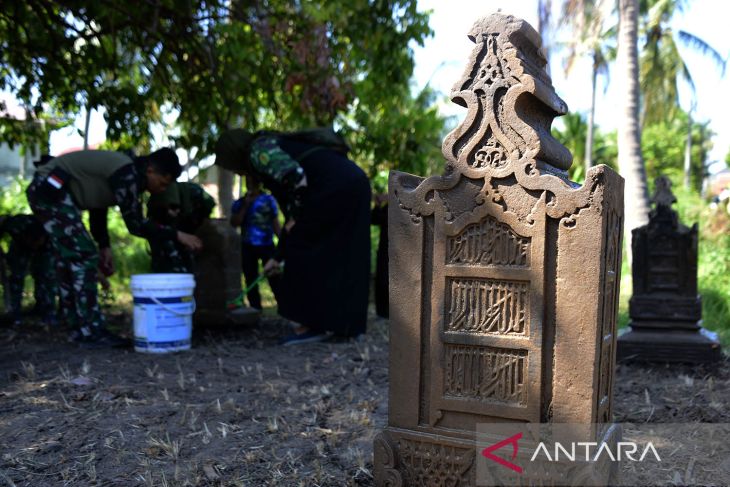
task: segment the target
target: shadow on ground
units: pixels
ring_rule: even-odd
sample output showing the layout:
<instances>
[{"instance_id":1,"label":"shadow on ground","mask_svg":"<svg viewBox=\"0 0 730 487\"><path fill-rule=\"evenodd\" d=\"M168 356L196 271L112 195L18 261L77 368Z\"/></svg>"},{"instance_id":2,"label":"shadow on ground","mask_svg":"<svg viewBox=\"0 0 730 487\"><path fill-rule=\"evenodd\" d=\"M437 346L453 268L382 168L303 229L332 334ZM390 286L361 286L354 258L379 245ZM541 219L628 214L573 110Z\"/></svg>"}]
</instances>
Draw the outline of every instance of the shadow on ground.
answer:
<instances>
[{"instance_id":1,"label":"shadow on ground","mask_svg":"<svg viewBox=\"0 0 730 487\"><path fill-rule=\"evenodd\" d=\"M290 331L284 321L265 316L257 325L245 327L216 327L197 330L192 351L160 356L141 354L128 350L83 351L65 341L65 332L31 325L20 330L0 329L0 478L10 485L256 485L372 485L372 437L387 421L387 321L371 322L368 335L359 342L309 344L282 349L276 342ZM616 380L615 413L617 422L730 422L730 368L727 362L716 368L664 366L619 365ZM130 329L127 315L117 314L112 319L119 330Z\"/></svg>"}]
</instances>

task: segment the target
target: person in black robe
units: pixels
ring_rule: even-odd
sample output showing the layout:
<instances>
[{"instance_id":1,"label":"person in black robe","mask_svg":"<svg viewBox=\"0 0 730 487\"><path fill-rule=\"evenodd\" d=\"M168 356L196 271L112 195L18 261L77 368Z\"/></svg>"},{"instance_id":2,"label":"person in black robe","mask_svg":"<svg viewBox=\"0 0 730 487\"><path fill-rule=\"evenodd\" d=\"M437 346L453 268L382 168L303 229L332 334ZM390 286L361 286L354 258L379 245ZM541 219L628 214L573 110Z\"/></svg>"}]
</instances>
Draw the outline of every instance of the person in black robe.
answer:
<instances>
[{"instance_id":1,"label":"person in black robe","mask_svg":"<svg viewBox=\"0 0 730 487\"><path fill-rule=\"evenodd\" d=\"M216 165L243 175L251 174L260 180L280 203L286 219L276 254L263 268L266 273L276 272L284 262L278 313L299 325L294 334L281 341L283 345L322 341L332 336L355 337L366 331L369 280L370 232L370 184L364 172L337 146L287 134L264 132L252 133L238 128L223 133L216 144Z\"/></svg>"}]
</instances>

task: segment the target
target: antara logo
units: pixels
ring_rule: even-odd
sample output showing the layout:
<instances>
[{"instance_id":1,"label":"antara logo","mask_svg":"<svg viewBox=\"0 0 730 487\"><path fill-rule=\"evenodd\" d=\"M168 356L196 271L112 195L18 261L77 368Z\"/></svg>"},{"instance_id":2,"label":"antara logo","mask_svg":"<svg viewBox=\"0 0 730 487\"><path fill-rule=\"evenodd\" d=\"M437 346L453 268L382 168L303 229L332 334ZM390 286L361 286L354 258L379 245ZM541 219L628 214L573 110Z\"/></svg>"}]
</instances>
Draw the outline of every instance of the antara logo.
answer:
<instances>
[{"instance_id":1,"label":"antara logo","mask_svg":"<svg viewBox=\"0 0 730 487\"><path fill-rule=\"evenodd\" d=\"M662 461L654 445L650 441L645 445L638 459L634 456L641 450L636 442L618 442L613 450L607 442L572 442L564 444L556 441L552 449L553 453L551 457L550 450L545 442L540 442L530 458L530 462L539 461L557 462L562 461L576 461L595 462L604 455L612 461L621 461L625 459L636 462L642 462L650 454L658 461ZM483 449L481 453L484 457L504 467L519 473L523 473L523 468L512 462L517 456L519 449L518 442L524 435L520 432ZM494 452L508 445L512 446L511 461L494 454Z\"/></svg>"},{"instance_id":2,"label":"antara logo","mask_svg":"<svg viewBox=\"0 0 730 487\"><path fill-rule=\"evenodd\" d=\"M599 443L595 442L571 442L569 448L558 442L554 442L554 454L552 458L549 451L544 442L540 442L532 456L530 461L534 461L542 453L547 461L560 461L561 452L565 459L571 461L591 461L596 462L602 455L606 455L612 461L621 461L625 459L642 462L650 452L655 457L657 461L662 461L652 442L648 442L644 448L638 460L633 456L639 451L639 446L634 442L618 442L614 450L612 450L610 444L603 442ZM580 448L584 446L584 456L580 456ZM594 448L595 454L591 456L591 448ZM578 455L576 452L576 445L578 448Z\"/></svg>"},{"instance_id":3,"label":"antara logo","mask_svg":"<svg viewBox=\"0 0 730 487\"><path fill-rule=\"evenodd\" d=\"M482 452L483 456L497 463L518 473L522 473L523 469L519 466L511 462L493 454L492 452L501 448L509 444L511 444L513 448L512 453L512 461L516 458L519 449L518 440L522 438L522 433L520 432L493 445L484 449Z\"/></svg>"}]
</instances>

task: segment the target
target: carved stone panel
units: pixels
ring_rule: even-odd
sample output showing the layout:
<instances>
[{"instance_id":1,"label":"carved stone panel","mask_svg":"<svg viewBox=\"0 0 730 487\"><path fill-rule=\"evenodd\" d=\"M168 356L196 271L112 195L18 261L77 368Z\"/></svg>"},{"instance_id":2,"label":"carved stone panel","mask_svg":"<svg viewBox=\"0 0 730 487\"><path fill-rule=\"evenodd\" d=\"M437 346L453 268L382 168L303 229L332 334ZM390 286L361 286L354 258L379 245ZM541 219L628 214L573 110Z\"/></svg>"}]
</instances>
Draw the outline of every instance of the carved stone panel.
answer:
<instances>
[{"instance_id":1,"label":"carved stone panel","mask_svg":"<svg viewBox=\"0 0 730 487\"><path fill-rule=\"evenodd\" d=\"M466 398L486 402L491 402L515 405L524 405L526 401L526 384L527 352L523 350L496 349L492 348L463 345L446 345L444 396L450 398Z\"/></svg>"},{"instance_id":2,"label":"carved stone panel","mask_svg":"<svg viewBox=\"0 0 730 487\"><path fill-rule=\"evenodd\" d=\"M474 334L518 335L522 336L526 334L529 311L528 283L517 281L502 281L490 279L453 278L449 280L448 310L445 332L460 332Z\"/></svg>"},{"instance_id":3,"label":"carved stone panel","mask_svg":"<svg viewBox=\"0 0 730 487\"><path fill-rule=\"evenodd\" d=\"M448 238L447 249L447 264L459 264L485 266L504 266L525 267L529 266L530 239L518 235L511 231L508 225L498 222L495 218L487 216L482 222L469 225L459 234Z\"/></svg>"},{"instance_id":4,"label":"carved stone panel","mask_svg":"<svg viewBox=\"0 0 730 487\"><path fill-rule=\"evenodd\" d=\"M377 485L476 485L473 459L476 425L481 422L610 422L623 208L623 179L604 165L590 170L582 187L567 180L572 155L550 135L552 119L567 112L566 104L556 95L546 71L538 34L523 20L497 13L476 21L468 35L476 45L462 78L453 86L451 100L467 108L465 121L444 139L445 174L425 179L394 171L389 178L389 245L391 306L389 424L376 443L375 476Z\"/></svg>"},{"instance_id":5,"label":"carved stone panel","mask_svg":"<svg viewBox=\"0 0 730 487\"><path fill-rule=\"evenodd\" d=\"M447 487L453 485L464 485L468 481L467 472L472 468L475 452L471 449L462 448L433 442L401 438L398 443L398 450L402 467L402 472L405 485L421 486L430 485L437 487Z\"/></svg>"}]
</instances>

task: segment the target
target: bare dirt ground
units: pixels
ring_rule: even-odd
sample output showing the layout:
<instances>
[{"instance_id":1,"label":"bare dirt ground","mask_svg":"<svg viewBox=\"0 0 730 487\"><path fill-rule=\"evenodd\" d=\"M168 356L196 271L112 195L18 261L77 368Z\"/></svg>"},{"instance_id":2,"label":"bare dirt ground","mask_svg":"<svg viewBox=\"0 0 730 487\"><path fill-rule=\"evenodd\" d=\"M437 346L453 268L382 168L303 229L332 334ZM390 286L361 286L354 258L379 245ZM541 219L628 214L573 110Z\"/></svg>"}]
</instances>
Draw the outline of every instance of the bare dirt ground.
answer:
<instances>
[{"instance_id":1,"label":"bare dirt ground","mask_svg":"<svg viewBox=\"0 0 730 487\"><path fill-rule=\"evenodd\" d=\"M62 330L46 330L32 325L22 330L0 329L0 484L22 486L81 485L243 485L247 486L280 485L372 485L372 437L387 422L387 321L372 322L367 336L359 342L311 344L286 348L276 346L278 338L289 332L285 322L267 316L255 327L208 329L196 334L193 351L157 356L122 350L83 351L66 342ZM619 365L616 380L615 410L616 422L730 422L730 363L726 361L718 367ZM128 316L115 317L120 329L129 329Z\"/></svg>"}]
</instances>

